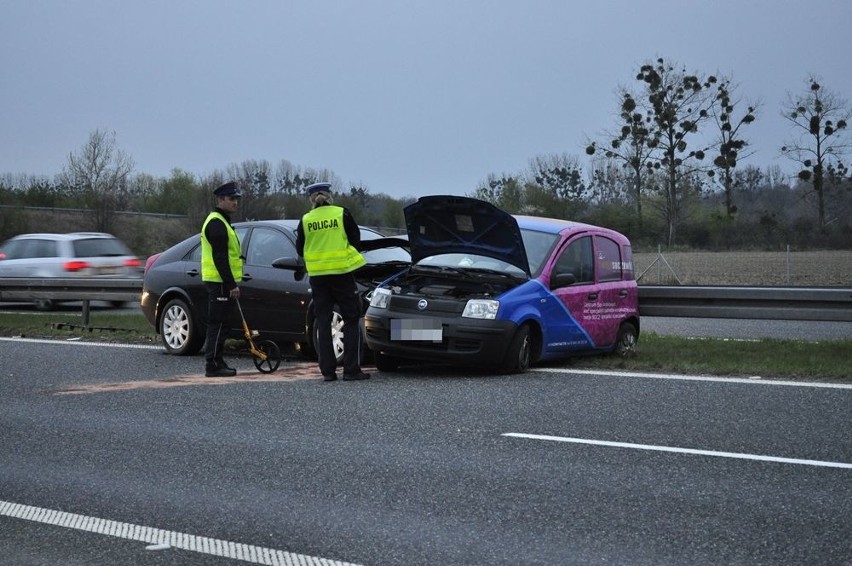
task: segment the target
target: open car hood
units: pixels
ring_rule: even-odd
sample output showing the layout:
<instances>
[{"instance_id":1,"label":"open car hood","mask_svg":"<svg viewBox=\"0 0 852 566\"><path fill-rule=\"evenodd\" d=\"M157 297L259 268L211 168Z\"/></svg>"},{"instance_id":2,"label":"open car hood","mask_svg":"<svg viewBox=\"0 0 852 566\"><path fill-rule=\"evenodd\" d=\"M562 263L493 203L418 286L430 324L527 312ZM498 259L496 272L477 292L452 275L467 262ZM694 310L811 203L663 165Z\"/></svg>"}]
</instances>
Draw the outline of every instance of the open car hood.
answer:
<instances>
[{"instance_id":1,"label":"open car hood","mask_svg":"<svg viewBox=\"0 0 852 566\"><path fill-rule=\"evenodd\" d=\"M426 257L439 254L458 253L477 254L506 262L520 269L530 276L529 266L520 230L516 221L512 216L489 203L474 198L449 196L427 196L408 206L404 210L412 260L414 264Z\"/></svg>"},{"instance_id":2,"label":"open car hood","mask_svg":"<svg viewBox=\"0 0 852 566\"><path fill-rule=\"evenodd\" d=\"M358 248L358 250L362 252L385 248L400 247L407 250L409 247L408 239L395 237L381 237L383 238L368 239L362 239Z\"/></svg>"},{"instance_id":3,"label":"open car hood","mask_svg":"<svg viewBox=\"0 0 852 566\"><path fill-rule=\"evenodd\" d=\"M382 237L370 239L362 239L358 248L368 263L354 271L357 280L364 282L368 280L379 281L383 280L411 265L410 257L407 253L381 254L372 254L368 252L388 248L400 248L408 252L409 244L408 239L393 237Z\"/></svg>"}]
</instances>

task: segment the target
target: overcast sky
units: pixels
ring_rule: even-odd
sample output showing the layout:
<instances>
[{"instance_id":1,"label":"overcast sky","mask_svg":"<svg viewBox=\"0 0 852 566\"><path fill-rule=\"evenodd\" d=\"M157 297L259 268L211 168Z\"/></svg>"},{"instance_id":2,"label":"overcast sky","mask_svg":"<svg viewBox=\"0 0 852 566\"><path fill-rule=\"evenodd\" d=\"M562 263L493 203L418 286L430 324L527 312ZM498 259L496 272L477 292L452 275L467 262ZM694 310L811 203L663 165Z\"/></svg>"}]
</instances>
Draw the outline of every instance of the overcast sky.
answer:
<instances>
[{"instance_id":1,"label":"overcast sky","mask_svg":"<svg viewBox=\"0 0 852 566\"><path fill-rule=\"evenodd\" d=\"M662 57L692 72L731 76L741 98L764 103L757 120L745 132L755 153L745 164L793 166L777 150L793 133L779 114L788 93L805 92L808 75L815 74L826 88L852 101L852 0L604 0L579 2L571 0L197 0L0 0L0 172L55 176L95 129L114 131L119 148L136 160L135 172L164 177L177 167L201 177L247 159L268 160L274 167L283 158L300 167L331 169L345 183L358 183L394 197L470 193L491 174L523 174L532 157L566 153L585 159L585 141L614 126L618 87L639 85L634 76L641 64Z\"/></svg>"}]
</instances>

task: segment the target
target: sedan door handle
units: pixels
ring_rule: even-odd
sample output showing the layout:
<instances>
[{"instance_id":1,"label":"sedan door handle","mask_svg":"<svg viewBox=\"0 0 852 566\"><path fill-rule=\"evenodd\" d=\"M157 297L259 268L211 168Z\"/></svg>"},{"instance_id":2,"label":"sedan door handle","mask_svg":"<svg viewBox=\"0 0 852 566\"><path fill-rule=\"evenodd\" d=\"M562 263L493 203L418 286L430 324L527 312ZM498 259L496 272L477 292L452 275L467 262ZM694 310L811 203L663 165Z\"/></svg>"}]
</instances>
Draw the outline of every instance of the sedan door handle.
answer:
<instances>
[{"instance_id":1,"label":"sedan door handle","mask_svg":"<svg viewBox=\"0 0 852 566\"><path fill-rule=\"evenodd\" d=\"M591 300L596 300L598 297L598 293L591 293L588 295L588 299Z\"/></svg>"},{"instance_id":2,"label":"sedan door handle","mask_svg":"<svg viewBox=\"0 0 852 566\"><path fill-rule=\"evenodd\" d=\"M252 278L251 274L245 273L244 272L242 280L245 281L250 281Z\"/></svg>"},{"instance_id":3,"label":"sedan door handle","mask_svg":"<svg viewBox=\"0 0 852 566\"><path fill-rule=\"evenodd\" d=\"M628 292L627 290L623 289L619 291L619 297L627 297L629 293Z\"/></svg>"},{"instance_id":4,"label":"sedan door handle","mask_svg":"<svg viewBox=\"0 0 852 566\"><path fill-rule=\"evenodd\" d=\"M198 271L197 269L192 269L185 272L185 273L190 276L193 277L197 276L199 272Z\"/></svg>"}]
</instances>

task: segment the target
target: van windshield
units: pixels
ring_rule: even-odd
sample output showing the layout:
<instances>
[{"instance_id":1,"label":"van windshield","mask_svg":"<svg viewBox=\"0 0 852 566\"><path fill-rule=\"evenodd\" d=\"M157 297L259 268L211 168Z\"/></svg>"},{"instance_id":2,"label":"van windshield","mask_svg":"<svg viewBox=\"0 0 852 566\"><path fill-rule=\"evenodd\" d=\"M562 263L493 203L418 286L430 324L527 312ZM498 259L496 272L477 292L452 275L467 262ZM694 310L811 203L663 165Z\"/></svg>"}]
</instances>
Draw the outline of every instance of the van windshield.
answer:
<instances>
[{"instance_id":1,"label":"van windshield","mask_svg":"<svg viewBox=\"0 0 852 566\"><path fill-rule=\"evenodd\" d=\"M521 233L528 260L531 276L535 277L539 275L545 261L549 256L553 247L559 239L559 235L550 233L536 231L528 229L521 229Z\"/></svg>"}]
</instances>

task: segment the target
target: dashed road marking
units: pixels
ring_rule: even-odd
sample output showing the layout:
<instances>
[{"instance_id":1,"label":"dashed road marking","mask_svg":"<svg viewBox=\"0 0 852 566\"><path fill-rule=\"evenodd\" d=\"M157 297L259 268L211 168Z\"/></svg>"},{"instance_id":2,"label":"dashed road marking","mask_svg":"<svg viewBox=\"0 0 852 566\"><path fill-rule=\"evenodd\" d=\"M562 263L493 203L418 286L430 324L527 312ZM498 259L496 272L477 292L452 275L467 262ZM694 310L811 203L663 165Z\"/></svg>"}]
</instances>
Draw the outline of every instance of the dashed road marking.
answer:
<instances>
[{"instance_id":1,"label":"dashed road marking","mask_svg":"<svg viewBox=\"0 0 852 566\"><path fill-rule=\"evenodd\" d=\"M253 563L275 566L356 566L351 563L257 546L132 524L15 503L0 500L0 515L20 519L146 543L148 550L164 550L174 548Z\"/></svg>"}]
</instances>

